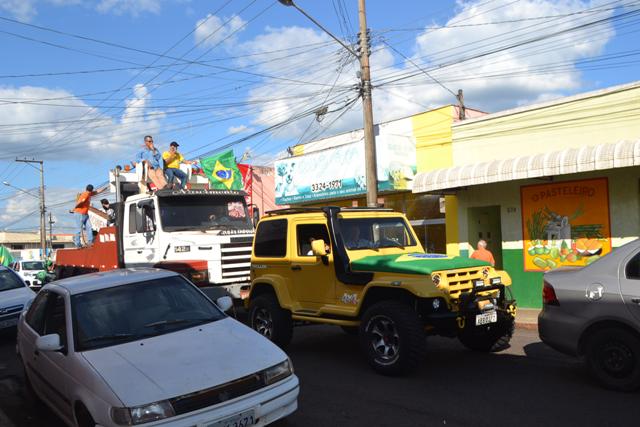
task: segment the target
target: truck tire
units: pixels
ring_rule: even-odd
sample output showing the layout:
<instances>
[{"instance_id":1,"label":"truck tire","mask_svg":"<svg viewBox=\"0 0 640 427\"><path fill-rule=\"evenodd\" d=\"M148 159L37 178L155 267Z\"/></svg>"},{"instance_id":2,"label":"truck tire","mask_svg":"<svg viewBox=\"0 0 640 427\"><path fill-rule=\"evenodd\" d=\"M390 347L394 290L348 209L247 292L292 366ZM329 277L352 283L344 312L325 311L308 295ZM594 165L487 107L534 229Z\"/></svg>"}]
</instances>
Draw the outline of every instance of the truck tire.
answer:
<instances>
[{"instance_id":1,"label":"truck tire","mask_svg":"<svg viewBox=\"0 0 640 427\"><path fill-rule=\"evenodd\" d=\"M630 392L640 388L640 339L632 333L620 328L604 328L596 331L588 340L586 344L586 359L589 372L603 387L614 390Z\"/></svg>"},{"instance_id":2,"label":"truck tire","mask_svg":"<svg viewBox=\"0 0 640 427\"><path fill-rule=\"evenodd\" d=\"M251 301L249 309L249 319L250 327L276 344L281 347L287 346L291 342L293 331L293 326L290 312L281 308L275 295L269 294L259 296Z\"/></svg>"},{"instance_id":3,"label":"truck tire","mask_svg":"<svg viewBox=\"0 0 640 427\"><path fill-rule=\"evenodd\" d=\"M423 361L426 354L426 337L423 331L422 323L413 309L402 302L389 300L376 303L365 312L360 325L359 335L361 347L374 370L384 375L401 375L416 370Z\"/></svg>"},{"instance_id":4,"label":"truck tire","mask_svg":"<svg viewBox=\"0 0 640 427\"><path fill-rule=\"evenodd\" d=\"M476 326L469 322L459 335L459 339L462 344L470 350L484 352L495 352L503 350L509 347L511 338L512 338L515 326L514 318L508 314L502 315L499 311L498 316L498 322L491 324L480 326Z\"/></svg>"}]
</instances>

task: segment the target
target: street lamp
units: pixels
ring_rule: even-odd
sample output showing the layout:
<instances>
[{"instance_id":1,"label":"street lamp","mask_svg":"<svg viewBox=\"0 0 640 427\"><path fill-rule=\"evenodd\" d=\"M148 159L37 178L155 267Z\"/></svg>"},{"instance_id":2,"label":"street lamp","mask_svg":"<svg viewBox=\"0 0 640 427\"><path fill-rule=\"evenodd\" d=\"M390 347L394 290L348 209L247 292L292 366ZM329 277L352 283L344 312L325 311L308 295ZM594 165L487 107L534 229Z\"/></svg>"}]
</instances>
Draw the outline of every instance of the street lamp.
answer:
<instances>
[{"instance_id":1,"label":"street lamp","mask_svg":"<svg viewBox=\"0 0 640 427\"><path fill-rule=\"evenodd\" d=\"M372 207L377 207L377 178L376 153L374 129L369 58L369 43L367 35L367 31L365 5L365 0L358 0L360 28L359 40L360 44L360 54L357 54L352 48L348 46L297 5L291 0L278 0L282 5L296 9L353 55L359 59L361 70L361 85L360 89L363 103L363 122L365 153L365 169L367 193L367 206Z\"/></svg>"}]
</instances>

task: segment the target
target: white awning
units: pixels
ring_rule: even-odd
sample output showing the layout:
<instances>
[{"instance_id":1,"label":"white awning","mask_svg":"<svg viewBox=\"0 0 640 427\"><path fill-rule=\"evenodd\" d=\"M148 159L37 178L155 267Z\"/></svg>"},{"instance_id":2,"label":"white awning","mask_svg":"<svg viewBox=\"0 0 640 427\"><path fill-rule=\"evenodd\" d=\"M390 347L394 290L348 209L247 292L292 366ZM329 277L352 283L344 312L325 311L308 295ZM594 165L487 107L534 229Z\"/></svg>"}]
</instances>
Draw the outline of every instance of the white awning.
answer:
<instances>
[{"instance_id":1,"label":"white awning","mask_svg":"<svg viewBox=\"0 0 640 427\"><path fill-rule=\"evenodd\" d=\"M519 157L434 170L417 174L414 181L413 193L433 192L441 190L484 184L523 179L544 177L640 165L640 139L633 141L622 141L612 144L602 144L594 146L588 146Z\"/></svg>"}]
</instances>

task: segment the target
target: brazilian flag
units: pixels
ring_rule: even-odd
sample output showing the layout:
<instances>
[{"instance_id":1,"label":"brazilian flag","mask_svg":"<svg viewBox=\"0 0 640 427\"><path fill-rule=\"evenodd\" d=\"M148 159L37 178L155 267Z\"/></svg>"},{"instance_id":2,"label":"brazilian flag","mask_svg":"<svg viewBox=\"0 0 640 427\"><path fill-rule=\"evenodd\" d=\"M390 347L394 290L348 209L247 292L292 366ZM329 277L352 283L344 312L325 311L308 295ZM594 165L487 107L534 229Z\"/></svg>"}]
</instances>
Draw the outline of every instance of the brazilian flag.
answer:
<instances>
[{"instance_id":1,"label":"brazilian flag","mask_svg":"<svg viewBox=\"0 0 640 427\"><path fill-rule=\"evenodd\" d=\"M242 176L238 168L232 149L225 152L200 159L200 163L205 174L211 183L210 188L224 190L243 190Z\"/></svg>"},{"instance_id":2,"label":"brazilian flag","mask_svg":"<svg viewBox=\"0 0 640 427\"><path fill-rule=\"evenodd\" d=\"M9 266L12 262L13 264L13 258L11 254L7 248L3 246L0 246L0 265L7 266Z\"/></svg>"}]
</instances>

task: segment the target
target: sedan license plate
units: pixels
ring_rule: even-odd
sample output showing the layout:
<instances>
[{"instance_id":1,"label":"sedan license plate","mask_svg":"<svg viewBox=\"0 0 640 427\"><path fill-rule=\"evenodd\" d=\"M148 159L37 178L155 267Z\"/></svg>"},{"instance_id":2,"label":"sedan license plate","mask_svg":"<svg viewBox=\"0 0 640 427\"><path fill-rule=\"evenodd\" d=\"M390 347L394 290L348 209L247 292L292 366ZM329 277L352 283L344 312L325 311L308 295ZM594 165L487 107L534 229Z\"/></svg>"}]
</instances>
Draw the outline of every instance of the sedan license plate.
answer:
<instances>
[{"instance_id":1,"label":"sedan license plate","mask_svg":"<svg viewBox=\"0 0 640 427\"><path fill-rule=\"evenodd\" d=\"M0 329L16 326L18 321L18 320L17 316L16 318L5 320L0 320Z\"/></svg>"},{"instance_id":2,"label":"sedan license plate","mask_svg":"<svg viewBox=\"0 0 640 427\"><path fill-rule=\"evenodd\" d=\"M497 313L495 310L489 312L477 315L476 316L475 322L476 326L479 326L497 322Z\"/></svg>"},{"instance_id":3,"label":"sedan license plate","mask_svg":"<svg viewBox=\"0 0 640 427\"><path fill-rule=\"evenodd\" d=\"M252 411L249 411L234 415L225 419L209 424L205 424L205 427L247 427L255 425L255 417L253 409Z\"/></svg>"}]
</instances>

